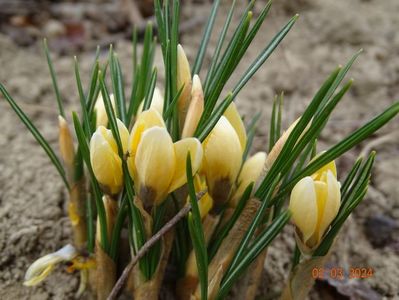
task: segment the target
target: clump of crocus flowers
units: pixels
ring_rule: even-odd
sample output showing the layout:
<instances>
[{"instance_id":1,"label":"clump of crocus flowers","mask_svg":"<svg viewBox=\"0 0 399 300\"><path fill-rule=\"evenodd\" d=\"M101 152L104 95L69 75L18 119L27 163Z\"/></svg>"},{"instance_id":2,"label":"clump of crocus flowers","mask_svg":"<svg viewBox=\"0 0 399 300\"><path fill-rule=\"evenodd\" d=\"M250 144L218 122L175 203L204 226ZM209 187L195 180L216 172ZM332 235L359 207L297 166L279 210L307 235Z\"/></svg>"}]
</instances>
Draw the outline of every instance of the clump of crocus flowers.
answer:
<instances>
[{"instance_id":1,"label":"clump of crocus flowers","mask_svg":"<svg viewBox=\"0 0 399 300\"><path fill-rule=\"evenodd\" d=\"M376 153L358 159L341 185L338 180L335 159L368 137L399 113L399 103L395 103L374 119L326 151L317 155L317 139L333 109L352 85L352 80L339 87L358 53L343 67L339 67L330 74L302 115L282 132L282 95L274 99L269 132L269 146L250 156L258 117L244 121L234 101L240 91L297 21L297 14L288 22L248 68L230 93L221 99L223 89L260 28L270 8L267 3L251 28L255 0L250 2L229 44L225 48L223 31L206 77L200 77L206 47L219 3L215 2L195 63L191 66L182 46L178 44L179 1L175 0L171 8L169 1L155 1L158 34L164 61L165 80L162 89L157 86L157 69L152 67L155 47L151 23L146 28L141 62L137 61L137 35L133 37L133 78L130 101L126 98L121 63L111 46L106 65L99 64L99 50L92 72L89 86L85 92L80 79L78 60L75 60L75 72L81 106L82 116L72 113L75 135L70 128L63 107L48 49L45 47L59 107L59 145L62 163L51 147L0 83L0 90L8 102L46 152L59 173L69 193L68 212L73 234L72 243L35 261L27 270L24 285L31 286L39 284L60 264L67 265L67 272L79 272L81 278L77 296L89 289L99 299L115 299L123 290L135 299L156 300L165 286L179 299L224 299L236 283L236 299L255 299L269 245L291 219L295 227L296 247L293 251L292 268L281 295L282 299L305 299L314 281L309 270L324 265L340 230L345 221L366 194ZM105 75L110 72L112 92L108 90ZM226 20L226 31L230 23L229 16Z\"/></svg>"}]
</instances>

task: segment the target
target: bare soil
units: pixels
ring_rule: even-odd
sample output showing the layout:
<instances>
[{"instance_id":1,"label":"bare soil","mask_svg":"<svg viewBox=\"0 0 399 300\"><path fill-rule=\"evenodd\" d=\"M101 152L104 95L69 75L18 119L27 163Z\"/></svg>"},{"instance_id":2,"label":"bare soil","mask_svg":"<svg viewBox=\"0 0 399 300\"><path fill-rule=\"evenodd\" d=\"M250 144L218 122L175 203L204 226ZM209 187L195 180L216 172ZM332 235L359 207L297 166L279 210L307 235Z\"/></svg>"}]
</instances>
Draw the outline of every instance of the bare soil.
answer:
<instances>
[{"instance_id":1,"label":"bare soil","mask_svg":"<svg viewBox=\"0 0 399 300\"><path fill-rule=\"evenodd\" d=\"M276 3L253 45L231 80L232 85L272 37L295 12L301 15L293 30L239 96L237 102L239 108L248 118L262 110L262 116L255 143L255 150L266 150L267 132L272 100L275 94L285 91L284 125L288 125L299 116L326 76L339 64L344 64L360 47L365 50L349 73L355 80L354 86L334 113L320 140L320 150L326 149L391 104L399 99L399 2L395 0L338 0L334 1L302 0L293 4L289 1ZM72 299L78 286L78 276L66 273L65 268L59 266L45 282L34 288L27 288L22 285L24 273L31 262L42 255L56 250L70 241L70 226L67 218L65 189L55 170L40 147L4 101L0 101L0 299ZM314 299L399 299L399 200L399 158L399 120L395 119L372 138L337 161L341 180L363 147L377 150L378 154L368 195L347 223L335 246L329 266L346 269L353 267L373 268L375 275L368 279L339 282L332 280L318 282L309 298ZM6 36L0 34L0 80L32 119L52 145L57 149L57 112L51 81L39 42L28 48L20 48ZM276 299L288 275L294 243L292 226L288 226L270 247L265 266L265 272L259 292L260 299ZM55 56L55 68L58 74L61 92L68 109L77 109L78 100L75 84L71 57ZM199 27L181 38L192 63L202 32ZM121 40L116 45L127 79L130 83L130 43ZM79 54L83 76L87 80L95 49ZM208 6L185 7L185 17L204 14L209 10ZM221 29L227 10L224 4L215 28ZM210 61L213 52L209 51L206 60ZM212 37L211 46L216 44L216 37ZM156 63L162 64L159 54Z\"/></svg>"}]
</instances>

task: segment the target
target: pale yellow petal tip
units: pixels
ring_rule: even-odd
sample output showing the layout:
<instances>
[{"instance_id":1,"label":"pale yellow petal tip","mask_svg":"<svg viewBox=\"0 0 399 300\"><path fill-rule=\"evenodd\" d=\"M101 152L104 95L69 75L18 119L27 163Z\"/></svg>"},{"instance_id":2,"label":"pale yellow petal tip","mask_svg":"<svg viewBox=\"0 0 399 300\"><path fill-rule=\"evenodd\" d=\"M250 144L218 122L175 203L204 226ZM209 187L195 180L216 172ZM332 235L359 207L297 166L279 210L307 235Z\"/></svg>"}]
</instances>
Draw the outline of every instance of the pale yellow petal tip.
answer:
<instances>
[{"instance_id":1,"label":"pale yellow petal tip","mask_svg":"<svg viewBox=\"0 0 399 300\"><path fill-rule=\"evenodd\" d=\"M182 133L182 137L184 138L193 136L198 125L204 110L204 98L202 86L200 79L198 75L194 75L192 88L191 95L191 101L188 108L187 115L186 115L183 129Z\"/></svg>"},{"instance_id":2,"label":"pale yellow petal tip","mask_svg":"<svg viewBox=\"0 0 399 300\"><path fill-rule=\"evenodd\" d=\"M231 124L235 130L239 138L242 149L242 153L245 150L247 141L246 130L241 117L234 102L232 102L228 107L225 112L224 115L228 120Z\"/></svg>"},{"instance_id":3,"label":"pale yellow petal tip","mask_svg":"<svg viewBox=\"0 0 399 300\"><path fill-rule=\"evenodd\" d=\"M72 245L68 244L67 245L55 252L44 256L35 261L28 269L25 275L24 282L23 284L26 286L33 286L38 284L44 280L51 272L54 268L57 263L63 262L70 261L78 255L78 253Z\"/></svg>"},{"instance_id":4,"label":"pale yellow petal tip","mask_svg":"<svg viewBox=\"0 0 399 300\"><path fill-rule=\"evenodd\" d=\"M60 115L58 115L59 126L62 127L67 126L67 123L64 117Z\"/></svg>"}]
</instances>

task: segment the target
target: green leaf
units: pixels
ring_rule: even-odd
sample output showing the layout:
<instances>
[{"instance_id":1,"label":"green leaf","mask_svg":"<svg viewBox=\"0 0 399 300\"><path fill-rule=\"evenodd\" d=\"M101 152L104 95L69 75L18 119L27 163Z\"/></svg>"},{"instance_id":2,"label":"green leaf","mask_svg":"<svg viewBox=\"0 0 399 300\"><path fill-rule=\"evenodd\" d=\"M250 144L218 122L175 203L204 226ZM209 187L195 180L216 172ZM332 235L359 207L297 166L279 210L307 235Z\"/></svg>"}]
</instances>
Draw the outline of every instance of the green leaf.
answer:
<instances>
[{"instance_id":1,"label":"green leaf","mask_svg":"<svg viewBox=\"0 0 399 300\"><path fill-rule=\"evenodd\" d=\"M263 64L272 53L294 25L299 16L300 15L296 15L290 19L290 20L281 30L271 41L268 45L255 60L251 65L245 72L233 90L233 96L235 97Z\"/></svg>"},{"instance_id":2,"label":"green leaf","mask_svg":"<svg viewBox=\"0 0 399 300\"><path fill-rule=\"evenodd\" d=\"M209 92L205 94L205 106L204 111L202 117L200 121L201 126L209 117L216 104L218 98L223 89L223 88L227 81L236 62L241 46L246 34L249 27L250 22L252 18L252 13L248 12L244 22L237 29L237 34L233 36L231 43L231 47L227 49L220 63L221 68L220 66L216 71L215 75L211 78Z\"/></svg>"},{"instance_id":3,"label":"green leaf","mask_svg":"<svg viewBox=\"0 0 399 300\"><path fill-rule=\"evenodd\" d=\"M342 198L345 198L346 194L354 181L354 180L356 177L361 165L363 161L363 157L358 157L358 158L353 166L342 184L341 189L341 194Z\"/></svg>"},{"instance_id":4,"label":"green leaf","mask_svg":"<svg viewBox=\"0 0 399 300\"><path fill-rule=\"evenodd\" d=\"M232 4L228 14L222 30L219 36L219 37L215 51L212 57L212 60L208 71L206 77L204 85L204 94L207 94L208 92L209 83L209 79L213 77L219 58L225 39L227 32L231 22L235 7L236 3L236 0L232 0Z\"/></svg>"},{"instance_id":5,"label":"green leaf","mask_svg":"<svg viewBox=\"0 0 399 300\"><path fill-rule=\"evenodd\" d=\"M60 115L65 118L65 114L63 106L63 104L58 86L57 79L54 69L49 50L46 38L45 40L44 38L43 43L44 50L46 57L47 61L54 89L56 96L57 103Z\"/></svg>"},{"instance_id":6,"label":"green leaf","mask_svg":"<svg viewBox=\"0 0 399 300\"><path fill-rule=\"evenodd\" d=\"M383 126L393 118L399 113L399 102L396 102L385 110L385 111L354 132L322 154L299 173L284 186L282 186L278 195L277 196L281 195L288 192L301 178L308 176L312 174L323 166L337 158L350 149L364 140L376 131Z\"/></svg>"},{"instance_id":7,"label":"green leaf","mask_svg":"<svg viewBox=\"0 0 399 300\"><path fill-rule=\"evenodd\" d=\"M338 68L334 71L333 71L318 91L306 109L298 122L287 139L287 140L275 162L264 179L255 193L255 196L259 198L263 198L267 192L267 188L268 186L275 176L277 172L280 172L282 165L289 156L297 141L302 134L316 112L319 106L323 99L326 95L329 89L334 82L341 68Z\"/></svg>"},{"instance_id":8,"label":"green leaf","mask_svg":"<svg viewBox=\"0 0 399 300\"><path fill-rule=\"evenodd\" d=\"M70 187L64 169L59 159L52 148L36 127L35 127L31 121L13 99L9 94L5 87L0 82L0 90L6 100L10 105L20 119L28 129L36 140L40 145L46 153L57 170L63 181L65 185L69 190Z\"/></svg>"},{"instance_id":9,"label":"green leaf","mask_svg":"<svg viewBox=\"0 0 399 300\"><path fill-rule=\"evenodd\" d=\"M146 92L143 108L143 111L147 110L150 108L152 101L156 83L157 77L157 70L158 69L154 68L150 81L150 83Z\"/></svg>"},{"instance_id":10,"label":"green leaf","mask_svg":"<svg viewBox=\"0 0 399 300\"><path fill-rule=\"evenodd\" d=\"M224 299L236 280L240 277L249 266L274 239L281 231L288 222L291 216L289 211L286 211L281 214L264 230L257 236L251 245L242 258L237 264L236 267L226 274L221 284L218 294L217 299Z\"/></svg>"},{"instance_id":11,"label":"green leaf","mask_svg":"<svg viewBox=\"0 0 399 300\"><path fill-rule=\"evenodd\" d=\"M228 95L222 102L214 112L206 123L201 127L197 127L196 131L194 135L196 137L202 142L203 142L215 126L219 120L233 100L233 96L230 92Z\"/></svg>"},{"instance_id":12,"label":"green leaf","mask_svg":"<svg viewBox=\"0 0 399 300\"><path fill-rule=\"evenodd\" d=\"M89 138L90 138L92 134L91 129L90 122L86 108L86 100L83 89L80 76L79 65L76 56L74 58L75 73L76 81L78 89L81 107L81 112L82 110L84 129L85 135Z\"/></svg>"},{"instance_id":13,"label":"green leaf","mask_svg":"<svg viewBox=\"0 0 399 300\"><path fill-rule=\"evenodd\" d=\"M192 69L192 76L199 73L201 69L206 50L211 36L218 10L220 4L220 0L215 0L212 7L207 23L204 33L196 58L194 65Z\"/></svg>"},{"instance_id":14,"label":"green leaf","mask_svg":"<svg viewBox=\"0 0 399 300\"><path fill-rule=\"evenodd\" d=\"M110 250L110 257L115 261L117 261L118 257L120 237L121 232L127 216L128 212L127 196L126 198L126 196L122 198L122 202L119 209L117 214L115 224L112 233L111 243Z\"/></svg>"},{"instance_id":15,"label":"green leaf","mask_svg":"<svg viewBox=\"0 0 399 300\"><path fill-rule=\"evenodd\" d=\"M119 61L117 55L111 47L110 54L110 71L111 79L113 90L115 97L115 104L118 116L123 123L127 126L126 111L126 104L124 88L124 82L122 73Z\"/></svg>"},{"instance_id":16,"label":"green leaf","mask_svg":"<svg viewBox=\"0 0 399 300\"><path fill-rule=\"evenodd\" d=\"M199 278L201 290L201 300L207 300L208 276L207 270L208 265L208 261L206 248L206 244L203 230L202 225L201 217L199 209L193 180L191 162L190 154L189 152L186 161L186 172L190 203L191 203L191 212L188 217L188 221L190 234L192 240L195 253Z\"/></svg>"}]
</instances>

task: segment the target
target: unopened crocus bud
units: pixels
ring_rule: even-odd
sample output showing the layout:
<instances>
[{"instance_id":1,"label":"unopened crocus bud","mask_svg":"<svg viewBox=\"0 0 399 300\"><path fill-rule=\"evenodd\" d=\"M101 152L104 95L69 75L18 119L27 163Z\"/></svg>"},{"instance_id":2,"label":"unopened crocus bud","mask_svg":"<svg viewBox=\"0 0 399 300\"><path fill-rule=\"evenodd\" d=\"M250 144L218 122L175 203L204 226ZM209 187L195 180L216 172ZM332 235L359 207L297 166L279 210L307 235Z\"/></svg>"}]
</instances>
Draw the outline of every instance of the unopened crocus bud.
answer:
<instances>
[{"instance_id":1,"label":"unopened crocus bud","mask_svg":"<svg viewBox=\"0 0 399 300\"><path fill-rule=\"evenodd\" d=\"M75 155L74 145L72 135L68 125L65 119L61 116L58 117L59 121L59 144L61 156L67 169L70 176L73 176L73 174Z\"/></svg>"},{"instance_id":2,"label":"unopened crocus bud","mask_svg":"<svg viewBox=\"0 0 399 300\"><path fill-rule=\"evenodd\" d=\"M232 125L227 119L226 117L222 116L206 139L203 141L204 157L201 171L205 175L210 194L214 202L214 208L217 210L227 201L232 187L236 179L241 166L243 150L237 133Z\"/></svg>"},{"instance_id":3,"label":"unopened crocus bud","mask_svg":"<svg viewBox=\"0 0 399 300\"><path fill-rule=\"evenodd\" d=\"M72 245L68 244L67 245L55 252L46 255L40 258L33 263L28 269L25 275L24 282L24 286L33 286L38 284L44 280L49 275L56 265L62 262L68 262L75 258L78 254L78 252Z\"/></svg>"},{"instance_id":4,"label":"unopened crocus bud","mask_svg":"<svg viewBox=\"0 0 399 300\"><path fill-rule=\"evenodd\" d=\"M238 187L234 193L229 203L232 207L236 207L242 196L244 192L247 188L252 182L256 182L260 175L263 169L266 159L266 152L259 152L254 155L245 161L242 168L237 181Z\"/></svg>"},{"instance_id":5,"label":"unopened crocus bud","mask_svg":"<svg viewBox=\"0 0 399 300\"><path fill-rule=\"evenodd\" d=\"M297 235L302 251L312 251L319 245L325 233L338 213L340 206L341 195L340 192L340 185L334 173L335 168L335 164L329 164L313 175L301 179L294 187L291 194L289 208L292 213L292 219L297 228Z\"/></svg>"},{"instance_id":6,"label":"unopened crocus bud","mask_svg":"<svg viewBox=\"0 0 399 300\"><path fill-rule=\"evenodd\" d=\"M193 84L191 94L191 100L185 120L183 129L182 133L182 137L189 137L193 136L201 117L204 110L204 96L202 86L200 79L198 75L194 75L193 80Z\"/></svg>"},{"instance_id":7,"label":"unopened crocus bud","mask_svg":"<svg viewBox=\"0 0 399 300\"><path fill-rule=\"evenodd\" d=\"M154 92L151 103L150 108L151 108L155 109L161 116L163 113L164 103L164 99L160 89L157 87L155 87ZM144 102L143 100L140 104L139 109L138 107L137 115L139 115L142 113L144 104Z\"/></svg>"},{"instance_id":8,"label":"unopened crocus bud","mask_svg":"<svg viewBox=\"0 0 399 300\"><path fill-rule=\"evenodd\" d=\"M94 108L94 110L96 114L96 128L100 126L102 126L107 127L108 123L108 118L105 107L103 99L102 94L100 93L96 101ZM114 95L110 93L110 97L111 103L114 111L115 113L115 102Z\"/></svg>"},{"instance_id":9,"label":"unopened crocus bud","mask_svg":"<svg viewBox=\"0 0 399 300\"><path fill-rule=\"evenodd\" d=\"M94 174L97 180L102 186L106 192L112 195L119 193L123 184L122 161L119 155L117 144L112 134L111 130L106 129L104 126L100 126L93 135L90 142L90 159ZM123 150L125 153L127 150L127 142L129 134L126 128L120 120L117 120L117 122Z\"/></svg>"},{"instance_id":10,"label":"unopened crocus bud","mask_svg":"<svg viewBox=\"0 0 399 300\"><path fill-rule=\"evenodd\" d=\"M190 151L193 175L197 172L201 164L203 151L199 140L195 138L186 138L174 143L165 126L161 117L157 111L153 109L149 109L141 114L138 118L129 139L129 152L128 163L129 171L134 180L138 194L143 203L146 210L150 210L153 205L158 205L165 199L167 195L186 183L186 160L188 152Z\"/></svg>"},{"instance_id":11,"label":"unopened crocus bud","mask_svg":"<svg viewBox=\"0 0 399 300\"><path fill-rule=\"evenodd\" d=\"M191 95L192 85L192 81L190 67L188 60L183 47L179 44L177 48L177 89L180 90L183 86L183 90L178 100L178 106L180 125L181 129L183 127L183 123L185 119L190 101Z\"/></svg>"}]
</instances>

